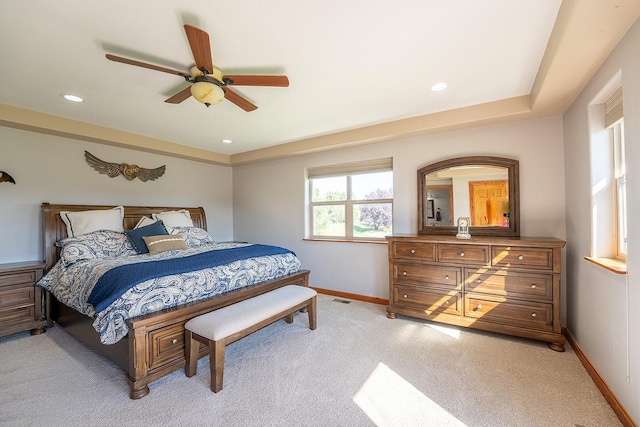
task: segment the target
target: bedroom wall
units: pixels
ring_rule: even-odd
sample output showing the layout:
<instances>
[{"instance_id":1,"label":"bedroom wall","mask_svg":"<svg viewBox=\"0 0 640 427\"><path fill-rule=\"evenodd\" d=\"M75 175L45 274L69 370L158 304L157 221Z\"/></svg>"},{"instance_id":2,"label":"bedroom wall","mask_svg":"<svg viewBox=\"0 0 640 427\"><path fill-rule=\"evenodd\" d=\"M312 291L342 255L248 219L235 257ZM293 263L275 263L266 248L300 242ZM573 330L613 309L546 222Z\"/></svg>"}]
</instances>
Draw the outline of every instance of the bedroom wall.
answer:
<instances>
[{"instance_id":1,"label":"bedroom wall","mask_svg":"<svg viewBox=\"0 0 640 427\"><path fill-rule=\"evenodd\" d=\"M573 208L567 209L567 295L568 313L567 326L590 361L634 420L640 423L640 321L640 313L636 308L640 301L640 225L636 219L640 214L640 171L640 112L640 59L637 54L640 43L640 21L637 20L564 116L565 163L566 179L566 205ZM587 108L603 89L620 78L623 88L623 102L625 130L627 178L628 253L627 257L628 275L618 275L586 261L583 257L590 255L591 230L590 201L590 140Z\"/></svg>"},{"instance_id":2,"label":"bedroom wall","mask_svg":"<svg viewBox=\"0 0 640 427\"><path fill-rule=\"evenodd\" d=\"M469 155L491 155L515 158L520 161L521 235L565 238L564 176L561 116L382 143L255 164L234 167L234 235L236 239L257 242L269 242L289 247L298 254L304 267L312 271L310 278L312 286L373 297L388 298L388 277L387 244L381 244L305 241L305 170L309 167L393 156L394 168L394 233L415 233L417 229L417 194L416 171L427 164L448 158Z\"/></svg>"},{"instance_id":3,"label":"bedroom wall","mask_svg":"<svg viewBox=\"0 0 640 427\"><path fill-rule=\"evenodd\" d=\"M232 240L233 217L232 212L232 168L173 158L165 156L24 131L0 126L0 169L12 175L17 184L0 183L0 263L42 259L42 232L40 208L42 202L75 204L197 206L205 207L209 232L217 241ZM143 182L139 180L128 181L123 177L110 178L95 171L85 162L84 149L106 161L129 163L151 168L167 164L165 175L155 181Z\"/></svg>"}]
</instances>

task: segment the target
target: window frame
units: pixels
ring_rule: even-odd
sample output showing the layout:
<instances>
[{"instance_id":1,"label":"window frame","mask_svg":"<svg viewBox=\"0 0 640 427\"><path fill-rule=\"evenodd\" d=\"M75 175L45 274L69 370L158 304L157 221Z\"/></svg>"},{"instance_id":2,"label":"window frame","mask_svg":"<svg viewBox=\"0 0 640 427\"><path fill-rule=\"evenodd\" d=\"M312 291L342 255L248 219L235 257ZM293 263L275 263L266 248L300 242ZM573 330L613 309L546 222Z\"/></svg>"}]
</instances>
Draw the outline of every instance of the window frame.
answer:
<instances>
[{"instance_id":1,"label":"window frame","mask_svg":"<svg viewBox=\"0 0 640 427\"><path fill-rule=\"evenodd\" d=\"M615 258L626 261L627 233L627 219L626 205L627 201L626 186L625 140L624 139L624 117L609 126L611 133L614 163L613 172L613 182L615 188L613 206L615 222L614 237Z\"/></svg>"},{"instance_id":2,"label":"window frame","mask_svg":"<svg viewBox=\"0 0 640 427\"><path fill-rule=\"evenodd\" d=\"M386 237L354 236L354 220L353 216L354 208L358 205L386 204L391 206L391 233L393 229L393 174L391 181L391 188L392 194L391 198L379 199L353 199L352 177L356 175L393 172L392 158L333 165L307 169L308 213L308 230L307 235L310 240L367 242L384 242ZM314 227L315 223L314 210L318 206L343 206L345 217L345 236L321 235L314 234ZM328 177L346 177L346 200L313 201L313 183L314 179L330 178Z\"/></svg>"}]
</instances>

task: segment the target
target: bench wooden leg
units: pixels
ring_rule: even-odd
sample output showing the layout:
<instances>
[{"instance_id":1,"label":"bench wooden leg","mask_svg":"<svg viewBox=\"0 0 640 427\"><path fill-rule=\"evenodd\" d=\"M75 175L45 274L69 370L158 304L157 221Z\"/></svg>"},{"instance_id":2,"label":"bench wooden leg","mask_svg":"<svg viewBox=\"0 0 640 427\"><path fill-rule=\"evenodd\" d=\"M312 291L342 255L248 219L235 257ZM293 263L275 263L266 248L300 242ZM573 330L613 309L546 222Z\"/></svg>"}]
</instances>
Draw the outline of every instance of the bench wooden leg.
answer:
<instances>
[{"instance_id":1,"label":"bench wooden leg","mask_svg":"<svg viewBox=\"0 0 640 427\"><path fill-rule=\"evenodd\" d=\"M187 377L191 377L195 375L197 370L198 356L200 344L193 336L192 332L186 329L185 330L185 359L186 357L185 372Z\"/></svg>"},{"instance_id":2,"label":"bench wooden leg","mask_svg":"<svg viewBox=\"0 0 640 427\"><path fill-rule=\"evenodd\" d=\"M311 330L315 330L317 325L317 317L316 319L317 311L316 296L314 296L311 300L310 304L307 306L308 310L309 325Z\"/></svg>"},{"instance_id":3,"label":"bench wooden leg","mask_svg":"<svg viewBox=\"0 0 640 427\"><path fill-rule=\"evenodd\" d=\"M222 390L225 353L225 340L220 340L218 341L209 341L210 357L210 365L211 389L214 393Z\"/></svg>"},{"instance_id":4,"label":"bench wooden leg","mask_svg":"<svg viewBox=\"0 0 640 427\"><path fill-rule=\"evenodd\" d=\"M292 323L294 319L294 313L291 313L287 315L286 314L285 319L286 323Z\"/></svg>"}]
</instances>

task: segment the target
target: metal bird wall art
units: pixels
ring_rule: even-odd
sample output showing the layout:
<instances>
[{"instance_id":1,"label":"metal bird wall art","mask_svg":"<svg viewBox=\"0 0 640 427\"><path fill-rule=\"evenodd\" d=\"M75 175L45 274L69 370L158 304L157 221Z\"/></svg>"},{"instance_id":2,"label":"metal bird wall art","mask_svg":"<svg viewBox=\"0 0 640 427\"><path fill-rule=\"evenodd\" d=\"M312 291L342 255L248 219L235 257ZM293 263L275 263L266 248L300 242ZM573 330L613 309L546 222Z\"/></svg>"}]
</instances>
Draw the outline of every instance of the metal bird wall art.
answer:
<instances>
[{"instance_id":1,"label":"metal bird wall art","mask_svg":"<svg viewBox=\"0 0 640 427\"><path fill-rule=\"evenodd\" d=\"M3 182L7 182L15 184L16 183L13 177L7 173L3 171L0 171L0 183Z\"/></svg>"},{"instance_id":2,"label":"metal bird wall art","mask_svg":"<svg viewBox=\"0 0 640 427\"><path fill-rule=\"evenodd\" d=\"M155 180L160 177L165 173L166 165L153 169L142 168L134 164L130 165L126 163L112 163L101 160L85 150L85 157L90 166L100 173L105 174L112 178L122 175L129 181L138 178L142 181Z\"/></svg>"}]
</instances>

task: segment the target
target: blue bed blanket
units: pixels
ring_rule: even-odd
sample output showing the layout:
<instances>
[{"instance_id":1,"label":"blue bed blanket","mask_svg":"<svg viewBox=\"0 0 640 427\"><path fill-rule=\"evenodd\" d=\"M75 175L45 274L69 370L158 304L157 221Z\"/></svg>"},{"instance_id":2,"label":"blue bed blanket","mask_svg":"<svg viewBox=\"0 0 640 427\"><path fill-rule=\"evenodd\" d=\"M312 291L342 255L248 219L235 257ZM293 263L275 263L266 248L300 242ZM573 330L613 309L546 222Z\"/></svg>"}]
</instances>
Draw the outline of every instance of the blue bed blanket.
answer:
<instances>
[{"instance_id":1,"label":"blue bed blanket","mask_svg":"<svg viewBox=\"0 0 640 427\"><path fill-rule=\"evenodd\" d=\"M127 291L136 285L148 280L173 274L179 274L223 265L250 258L273 255L294 253L288 249L276 246L254 244L254 245L209 251L189 256L137 263L118 266L104 273L97 282L87 301L94 306L96 312L102 311Z\"/></svg>"}]
</instances>

